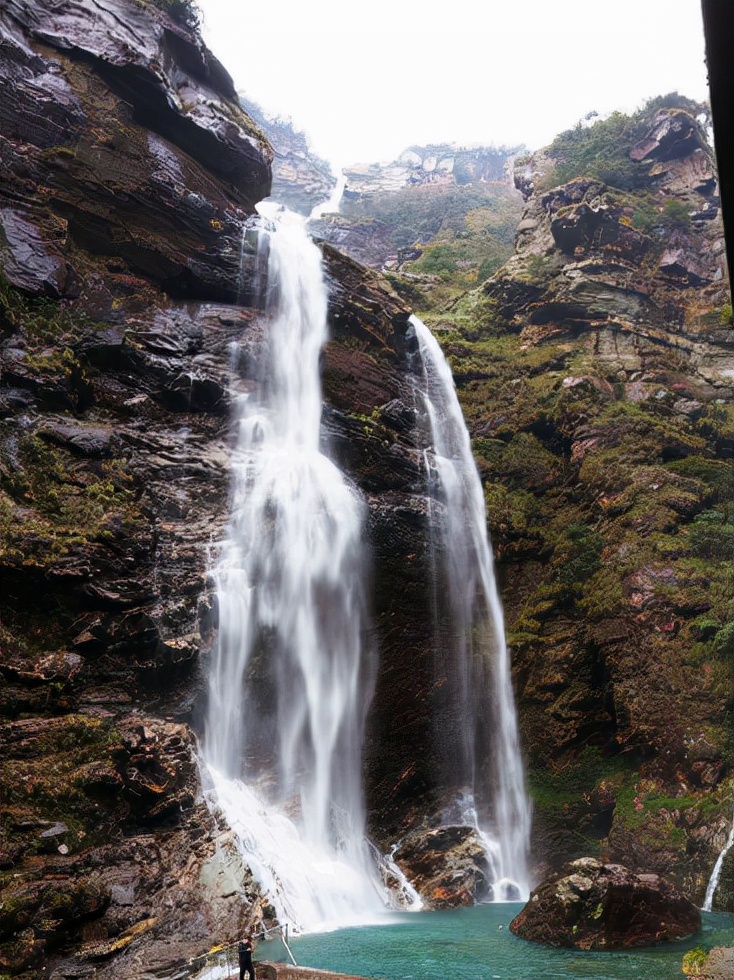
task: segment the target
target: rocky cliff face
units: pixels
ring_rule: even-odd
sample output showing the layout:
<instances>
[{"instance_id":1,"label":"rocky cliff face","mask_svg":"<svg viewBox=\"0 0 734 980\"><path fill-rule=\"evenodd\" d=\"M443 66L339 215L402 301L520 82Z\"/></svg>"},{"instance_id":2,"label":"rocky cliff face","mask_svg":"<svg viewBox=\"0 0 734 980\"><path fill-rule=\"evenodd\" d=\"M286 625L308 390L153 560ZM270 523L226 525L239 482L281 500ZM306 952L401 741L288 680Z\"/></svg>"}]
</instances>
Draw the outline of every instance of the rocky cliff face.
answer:
<instances>
[{"instance_id":1,"label":"rocky cliff face","mask_svg":"<svg viewBox=\"0 0 734 980\"><path fill-rule=\"evenodd\" d=\"M476 182L496 182L505 179L508 160L518 153L520 148L475 147L471 148L459 147L446 144L423 146L410 146L392 163L355 164L344 169L346 184L344 193L347 200L368 198L413 186L430 184L463 185Z\"/></svg>"},{"instance_id":2,"label":"rocky cliff face","mask_svg":"<svg viewBox=\"0 0 734 980\"><path fill-rule=\"evenodd\" d=\"M210 544L221 535L227 516L231 346L237 342L244 371L264 328L255 285L259 264L248 223L255 203L270 192L271 147L238 104L230 79L192 30L172 17L176 5L125 0L10 0L0 10L0 151L5 169L0 195L0 445L0 574L3 774L0 939L0 970L31 978L44 963L69 976L93 963L100 977L134 976L143 969L164 970L218 940L232 939L259 910L260 897L228 833L206 809L196 763L196 726L201 710L206 660L217 630L206 574ZM392 677L405 676L406 701L429 682L406 664L429 657L425 625L412 626L411 597L420 605L419 552L413 540L423 521L421 450L409 373L411 341L406 308L373 276L327 248L333 340L325 355L326 426L342 461L367 495L375 561L383 563L374 611ZM399 732L384 729L393 687L387 682L368 757L371 783L394 823L404 819L413 782L399 780L408 755ZM416 744L428 738L429 717L419 712L409 727ZM420 793L431 795L430 765L414 768Z\"/></svg>"},{"instance_id":3,"label":"rocky cliff face","mask_svg":"<svg viewBox=\"0 0 734 980\"><path fill-rule=\"evenodd\" d=\"M226 498L227 344L253 323L254 313L209 304L236 297L242 227L270 184L270 147L235 101L231 80L194 33L151 5L109 0L82 2L6 2L0 12L0 148L4 175L0 195L1 455L0 465L3 725L1 969L33 976L69 943L101 968L117 950L131 953L126 975L135 975L136 948L156 935L145 956L151 968L202 946L222 924L242 920L242 902L233 899L232 876L248 881L230 841L219 835L200 794L192 729L173 720L193 701L200 638L198 607L208 539L221 527ZM207 898L203 918L195 895L198 890Z\"/></svg>"},{"instance_id":4,"label":"rocky cliff face","mask_svg":"<svg viewBox=\"0 0 734 980\"><path fill-rule=\"evenodd\" d=\"M564 133L548 151L516 164L516 182L527 200L512 260L485 286L430 321L443 335L475 442L503 584L524 742L529 752L538 855L550 861L592 853L652 870L670 872L698 902L728 826L732 762L728 723L731 707L732 389L734 362L723 236L711 150L688 109L662 99L634 118L613 117L592 130Z\"/></svg>"},{"instance_id":5,"label":"rocky cliff face","mask_svg":"<svg viewBox=\"0 0 734 980\"><path fill-rule=\"evenodd\" d=\"M0 147L5 172L0 192L0 525L3 763L0 968L30 979L43 963L70 977L94 965L100 978L165 970L218 939L233 938L263 902L228 834L204 804L195 755L206 667L217 624L206 574L209 547L221 534L227 517L230 385L234 371L245 371L265 327L258 305L258 261L248 219L270 186L271 149L238 103L227 74L165 0L8 0L0 11ZM510 616L525 739L533 766L539 855L562 857L589 845L646 865L678 864L678 875L696 895L722 841L731 760L726 737L729 592L725 576L731 455L729 349L713 175L695 125L679 118L670 139L652 132L636 161L648 190L640 229L633 199L597 178L532 193L516 257L495 280L439 318L476 439ZM408 310L380 278L325 245L332 339L324 354L325 428L336 454L367 500L374 572L373 613L382 658L368 736L366 772L371 831L382 843L421 825L441 808L431 713L449 665L431 637L422 454L427 436L415 412ZM451 884L432 870L452 846L463 901L481 893L484 882L472 841L441 839L428 827L405 851L439 898Z\"/></svg>"}]
</instances>

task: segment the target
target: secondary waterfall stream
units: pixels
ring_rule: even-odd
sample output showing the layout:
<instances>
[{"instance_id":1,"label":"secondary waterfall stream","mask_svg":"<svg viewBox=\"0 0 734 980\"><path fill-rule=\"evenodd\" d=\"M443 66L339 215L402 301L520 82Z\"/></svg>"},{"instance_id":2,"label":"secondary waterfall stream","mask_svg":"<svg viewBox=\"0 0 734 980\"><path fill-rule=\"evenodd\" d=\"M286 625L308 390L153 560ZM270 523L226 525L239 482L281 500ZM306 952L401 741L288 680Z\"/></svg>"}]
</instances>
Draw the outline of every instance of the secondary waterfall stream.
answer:
<instances>
[{"instance_id":1,"label":"secondary waterfall stream","mask_svg":"<svg viewBox=\"0 0 734 980\"><path fill-rule=\"evenodd\" d=\"M448 625L444 642L452 645L451 676L447 678L447 714L458 719L458 738L450 739L448 765L460 793L455 804L458 819L479 832L493 879L493 893L496 900L527 898L529 887L527 864L530 829L530 808L525 789L502 608L495 580L483 491L471 448L470 438L456 394L451 371L435 338L417 317L410 318L417 335L423 369L422 392L430 426L432 449L426 456L430 496L438 511L430 522L436 563L435 605L442 604Z\"/></svg>"},{"instance_id":2,"label":"secondary waterfall stream","mask_svg":"<svg viewBox=\"0 0 734 980\"><path fill-rule=\"evenodd\" d=\"M724 846L719 854L715 863L708 883L702 908L705 911L712 911L713 902L719 882L724 860L729 851L734 845L734 819L733 817L732 826Z\"/></svg>"},{"instance_id":3,"label":"secondary waterfall stream","mask_svg":"<svg viewBox=\"0 0 734 980\"><path fill-rule=\"evenodd\" d=\"M229 530L215 571L219 611L219 635L212 663L204 751L221 807L240 841L244 858L270 896L280 919L307 931L348 921L385 907L378 888L379 878L365 842L361 776L361 742L372 686L371 650L365 644L365 609L362 534L363 503L321 448L321 391L318 357L326 337L327 296L318 248L308 239L301 219L282 210L273 215L278 227L269 237L269 334L259 355L260 367L255 383L238 397Z\"/></svg>"},{"instance_id":4,"label":"secondary waterfall stream","mask_svg":"<svg viewBox=\"0 0 734 980\"><path fill-rule=\"evenodd\" d=\"M378 865L391 865L366 840L361 771L362 739L373 686L376 654L367 638L363 534L364 502L326 454L321 431L322 399L318 360L326 338L327 296L319 251L306 234L303 220L281 209L273 210L269 235L267 332L254 353L249 347L247 376L234 383L236 439L232 460L231 515L214 570L218 608L218 637L212 657L203 751L211 783L209 798L235 833L244 863L251 868L280 920L304 932L373 920L391 903L417 909L421 901L406 880L401 900L387 894ZM453 762L460 792L448 821L474 827L487 855L495 900L526 896L529 811L525 798L501 607L494 582L481 486L448 366L428 329L415 320L421 351L422 396L430 422L430 495L447 516L439 549L445 556L452 634L459 637L458 649L449 651L458 681L453 690L453 707L461 732ZM392 881L402 873L392 864Z\"/></svg>"}]
</instances>

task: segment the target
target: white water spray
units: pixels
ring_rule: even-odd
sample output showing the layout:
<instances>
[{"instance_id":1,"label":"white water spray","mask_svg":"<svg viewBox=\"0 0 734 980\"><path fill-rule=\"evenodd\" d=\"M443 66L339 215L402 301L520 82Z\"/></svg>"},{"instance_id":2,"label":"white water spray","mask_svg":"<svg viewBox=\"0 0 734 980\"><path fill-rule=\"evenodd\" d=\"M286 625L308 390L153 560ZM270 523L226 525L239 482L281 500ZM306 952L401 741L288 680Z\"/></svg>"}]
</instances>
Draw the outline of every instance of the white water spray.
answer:
<instances>
[{"instance_id":1,"label":"white water spray","mask_svg":"<svg viewBox=\"0 0 734 980\"><path fill-rule=\"evenodd\" d=\"M725 857L734 844L734 820L733 818L732 826L725 844L716 861L706 890L703 906L703 911L712 911L713 900L719 883L719 880Z\"/></svg>"},{"instance_id":2,"label":"white water spray","mask_svg":"<svg viewBox=\"0 0 734 980\"><path fill-rule=\"evenodd\" d=\"M435 338L420 320L411 318L419 343L424 379L423 398L430 425L433 448L427 455L432 500L443 513L431 520L432 531L439 536L433 550L442 565L439 588L450 619L449 642L456 648L451 660L453 676L448 679L451 718L456 727L450 770L457 783L459 818L479 831L493 878L494 899L527 898L529 891L527 864L531 815L525 788L502 607L495 581L482 486L472 453L469 436L455 391L451 371ZM476 809L492 815L478 819Z\"/></svg>"},{"instance_id":3,"label":"white water spray","mask_svg":"<svg viewBox=\"0 0 734 980\"><path fill-rule=\"evenodd\" d=\"M219 610L219 632L211 670L204 753L212 774L217 802L239 839L243 854L273 903L280 919L308 932L371 917L384 908L378 878L365 841L361 773L361 749L365 716L373 685L370 651L363 645L366 632L362 535L363 504L337 468L320 450L321 392L318 357L326 337L327 296L319 251L306 235L303 221L281 209L271 214L278 228L270 237L269 281L271 318L267 348L261 352L261 371L255 387L238 397L230 527L215 572Z\"/></svg>"}]
</instances>

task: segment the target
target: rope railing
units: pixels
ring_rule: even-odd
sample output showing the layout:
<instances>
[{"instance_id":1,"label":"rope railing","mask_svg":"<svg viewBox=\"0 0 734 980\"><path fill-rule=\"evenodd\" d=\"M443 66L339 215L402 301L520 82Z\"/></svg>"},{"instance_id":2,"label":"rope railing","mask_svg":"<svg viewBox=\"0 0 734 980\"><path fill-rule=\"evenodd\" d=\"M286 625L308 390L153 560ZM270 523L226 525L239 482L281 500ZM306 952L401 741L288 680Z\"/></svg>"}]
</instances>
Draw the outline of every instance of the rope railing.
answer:
<instances>
[{"instance_id":1,"label":"rope railing","mask_svg":"<svg viewBox=\"0 0 734 980\"><path fill-rule=\"evenodd\" d=\"M192 980L228 980L232 973L238 973L239 967L239 956L238 951L240 939L226 945L216 947L205 953L190 960L188 977ZM288 924L271 927L267 929L263 928L256 933L255 938L266 939L272 933L279 933L279 937L293 966L298 966L288 941Z\"/></svg>"}]
</instances>

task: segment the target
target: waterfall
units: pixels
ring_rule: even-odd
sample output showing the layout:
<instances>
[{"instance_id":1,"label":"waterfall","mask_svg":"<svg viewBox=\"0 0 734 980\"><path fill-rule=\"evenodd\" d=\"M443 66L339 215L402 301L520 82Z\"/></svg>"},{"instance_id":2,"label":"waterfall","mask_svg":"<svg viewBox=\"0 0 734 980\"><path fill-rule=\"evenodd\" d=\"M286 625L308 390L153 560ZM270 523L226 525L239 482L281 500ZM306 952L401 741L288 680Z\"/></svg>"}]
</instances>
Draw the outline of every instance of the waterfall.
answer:
<instances>
[{"instance_id":1,"label":"waterfall","mask_svg":"<svg viewBox=\"0 0 734 980\"><path fill-rule=\"evenodd\" d=\"M346 177L343 172L340 172L338 179L329 197L324 201L314 206L308 218L308 221L319 221L325 214L338 213L346 184Z\"/></svg>"},{"instance_id":2,"label":"waterfall","mask_svg":"<svg viewBox=\"0 0 734 980\"><path fill-rule=\"evenodd\" d=\"M732 826L724 846L717 858L706 890L703 906L703 911L712 911L713 900L718 884L724 860L728 852L734 845L734 818Z\"/></svg>"},{"instance_id":3,"label":"waterfall","mask_svg":"<svg viewBox=\"0 0 734 980\"><path fill-rule=\"evenodd\" d=\"M494 880L494 899L526 898L530 890L527 863L530 829L530 806L526 796L502 607L495 581L492 554L487 533L483 491L449 366L435 338L421 321L412 316L422 363L422 398L430 426L432 449L427 452L435 572L434 601L439 641L453 648L444 685L442 747L446 778L456 791L455 813L460 821L478 830Z\"/></svg>"},{"instance_id":4,"label":"waterfall","mask_svg":"<svg viewBox=\"0 0 734 980\"><path fill-rule=\"evenodd\" d=\"M271 900L281 921L306 931L350 922L384 909L379 880L365 840L361 772L361 749L365 718L373 684L373 666L366 631L362 534L364 503L321 449L321 396L319 357L326 335L327 295L319 251L306 234L303 220L281 209L271 212L277 226L269 237L268 294L269 331L257 358L261 369L237 397L230 522L214 571L220 624L211 667L203 752L212 777L212 798L237 836L243 856Z\"/></svg>"}]
</instances>

